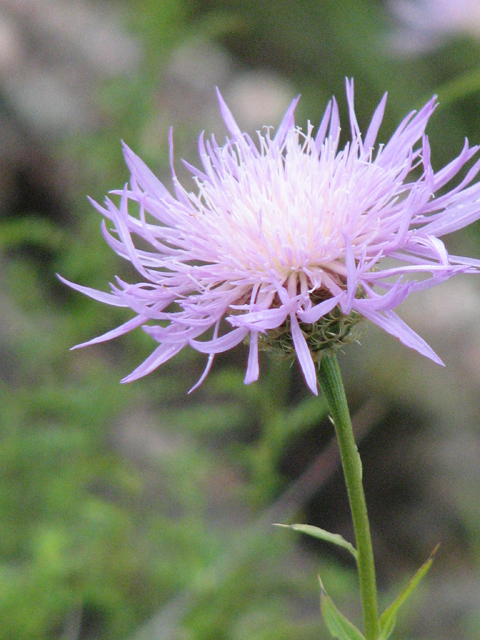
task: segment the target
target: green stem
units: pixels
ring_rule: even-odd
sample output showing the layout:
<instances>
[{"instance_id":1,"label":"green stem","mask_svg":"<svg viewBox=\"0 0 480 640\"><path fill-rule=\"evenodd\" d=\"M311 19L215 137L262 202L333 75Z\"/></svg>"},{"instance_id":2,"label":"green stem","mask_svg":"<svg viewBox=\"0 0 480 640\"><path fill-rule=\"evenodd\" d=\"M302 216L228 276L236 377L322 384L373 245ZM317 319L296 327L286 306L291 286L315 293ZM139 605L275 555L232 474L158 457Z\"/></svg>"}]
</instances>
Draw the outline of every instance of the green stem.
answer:
<instances>
[{"instance_id":1,"label":"green stem","mask_svg":"<svg viewBox=\"0 0 480 640\"><path fill-rule=\"evenodd\" d=\"M378 640L379 634L378 609L374 559L366 504L362 481L362 469L361 462L355 442L348 406L340 370L337 359L335 355L323 355L319 370L319 382L328 403L333 420L338 441L352 515L358 554L358 569L366 640Z\"/></svg>"}]
</instances>

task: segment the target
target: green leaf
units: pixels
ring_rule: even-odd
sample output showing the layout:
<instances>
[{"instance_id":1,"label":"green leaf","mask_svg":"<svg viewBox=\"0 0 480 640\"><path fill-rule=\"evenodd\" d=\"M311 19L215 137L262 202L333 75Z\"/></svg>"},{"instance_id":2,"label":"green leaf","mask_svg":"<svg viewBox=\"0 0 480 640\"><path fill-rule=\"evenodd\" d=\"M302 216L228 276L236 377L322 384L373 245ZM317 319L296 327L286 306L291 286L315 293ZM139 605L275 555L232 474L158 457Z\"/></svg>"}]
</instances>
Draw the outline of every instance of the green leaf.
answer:
<instances>
[{"instance_id":1,"label":"green leaf","mask_svg":"<svg viewBox=\"0 0 480 640\"><path fill-rule=\"evenodd\" d=\"M397 613L399 609L413 592L419 583L428 572L432 564L439 545L437 545L426 562L423 564L410 581L405 588L391 605L384 611L379 620L380 628L380 640L387 640L393 632L395 626Z\"/></svg>"},{"instance_id":2,"label":"green leaf","mask_svg":"<svg viewBox=\"0 0 480 640\"><path fill-rule=\"evenodd\" d=\"M319 576L321 595L321 609L324 620L328 629L334 638L341 640L365 640L363 635L337 608L327 593Z\"/></svg>"},{"instance_id":3,"label":"green leaf","mask_svg":"<svg viewBox=\"0 0 480 640\"><path fill-rule=\"evenodd\" d=\"M349 551L357 561L358 557L358 553L354 546L343 538L341 535L331 533L323 529L311 525L297 524L289 525L277 524L274 526L278 526L292 529L306 534L341 547Z\"/></svg>"}]
</instances>

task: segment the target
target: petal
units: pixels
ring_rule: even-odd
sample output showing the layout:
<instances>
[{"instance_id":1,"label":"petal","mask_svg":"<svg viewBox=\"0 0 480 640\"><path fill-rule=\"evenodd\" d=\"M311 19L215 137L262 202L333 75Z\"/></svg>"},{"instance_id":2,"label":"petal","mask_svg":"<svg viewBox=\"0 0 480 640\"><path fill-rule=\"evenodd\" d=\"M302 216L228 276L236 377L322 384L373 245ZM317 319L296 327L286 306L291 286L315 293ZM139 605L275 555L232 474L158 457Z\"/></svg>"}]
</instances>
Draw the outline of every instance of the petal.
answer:
<instances>
[{"instance_id":1,"label":"petal","mask_svg":"<svg viewBox=\"0 0 480 640\"><path fill-rule=\"evenodd\" d=\"M475 192L471 195L476 199L472 202L467 204L457 204L453 203L451 207L447 207L436 220L422 227L422 232L439 237L458 230L473 223L480 219L480 192L476 184Z\"/></svg>"},{"instance_id":2,"label":"petal","mask_svg":"<svg viewBox=\"0 0 480 640\"><path fill-rule=\"evenodd\" d=\"M234 138L242 138L243 134L236 122L230 110L226 104L217 86L216 90L217 96L222 117L228 130Z\"/></svg>"},{"instance_id":3,"label":"petal","mask_svg":"<svg viewBox=\"0 0 480 640\"><path fill-rule=\"evenodd\" d=\"M350 241L346 233L342 232L345 244L345 263L347 270L347 297L344 303L344 307L343 311L347 314L350 313L352 303L356 294L358 282L358 277L355 259Z\"/></svg>"},{"instance_id":4,"label":"petal","mask_svg":"<svg viewBox=\"0 0 480 640\"><path fill-rule=\"evenodd\" d=\"M362 314L383 329L401 341L404 345L417 351L421 354L429 358L438 364L445 365L442 361L426 342L405 323L392 311L387 311L381 314L375 311L363 310Z\"/></svg>"},{"instance_id":5,"label":"petal","mask_svg":"<svg viewBox=\"0 0 480 640\"><path fill-rule=\"evenodd\" d=\"M346 89L347 99L351 129L352 140L360 140L361 134L360 130L356 116L354 106L354 84L353 79L346 78Z\"/></svg>"},{"instance_id":6,"label":"petal","mask_svg":"<svg viewBox=\"0 0 480 640\"><path fill-rule=\"evenodd\" d=\"M149 319L143 316L138 316L121 325L115 329L108 332L89 341L78 344L70 349L73 350L101 343L116 338L129 332L137 328Z\"/></svg>"},{"instance_id":7,"label":"petal","mask_svg":"<svg viewBox=\"0 0 480 640\"><path fill-rule=\"evenodd\" d=\"M168 200L173 199L170 193L166 188L147 166L140 157L135 154L123 141L124 156L126 163L130 171L143 189L155 197Z\"/></svg>"},{"instance_id":8,"label":"petal","mask_svg":"<svg viewBox=\"0 0 480 640\"><path fill-rule=\"evenodd\" d=\"M193 392L202 385L207 376L211 369L215 355L214 353L210 353L208 357L207 364L201 376L194 386L189 389L188 394L190 394Z\"/></svg>"},{"instance_id":9,"label":"petal","mask_svg":"<svg viewBox=\"0 0 480 640\"><path fill-rule=\"evenodd\" d=\"M220 353L228 350L236 346L245 338L248 333L248 329L242 327L231 331L219 338L215 338L209 341L200 341L189 339L188 342L194 349L202 353L206 353L210 354L215 353Z\"/></svg>"},{"instance_id":10,"label":"petal","mask_svg":"<svg viewBox=\"0 0 480 640\"><path fill-rule=\"evenodd\" d=\"M256 311L240 315L230 316L226 318L233 326L240 327L245 327L253 331L265 331L277 328L283 323L288 315L289 310L283 306L278 308Z\"/></svg>"},{"instance_id":11,"label":"petal","mask_svg":"<svg viewBox=\"0 0 480 640\"><path fill-rule=\"evenodd\" d=\"M80 292L98 301L111 305L111 306L124 307L129 306L119 299L117 295L113 294L109 294L89 287L83 286L73 283L61 276L62 275L57 274L57 276L63 283Z\"/></svg>"},{"instance_id":12,"label":"petal","mask_svg":"<svg viewBox=\"0 0 480 640\"><path fill-rule=\"evenodd\" d=\"M329 123L332 110L332 101L329 101L326 108L324 115L318 129L317 133L315 137L315 145L318 152L321 150L323 143L325 139L327 128Z\"/></svg>"},{"instance_id":13,"label":"petal","mask_svg":"<svg viewBox=\"0 0 480 640\"><path fill-rule=\"evenodd\" d=\"M143 330L155 340L160 343L176 344L180 343L184 343L190 339L193 339L204 333L211 326L211 322L208 327L203 326L199 327L194 327L186 325L184 327L177 323L173 323L165 327L158 325L147 325L143 327Z\"/></svg>"},{"instance_id":14,"label":"petal","mask_svg":"<svg viewBox=\"0 0 480 640\"><path fill-rule=\"evenodd\" d=\"M297 96L292 102L286 112L276 132L273 140L280 146L282 145L289 131L295 128L294 113L296 107L301 96Z\"/></svg>"},{"instance_id":15,"label":"petal","mask_svg":"<svg viewBox=\"0 0 480 640\"><path fill-rule=\"evenodd\" d=\"M480 269L480 260L472 258L453 255L450 254L450 261L459 264L463 265L467 265L476 269Z\"/></svg>"},{"instance_id":16,"label":"petal","mask_svg":"<svg viewBox=\"0 0 480 640\"><path fill-rule=\"evenodd\" d=\"M315 366L311 354L304 336L300 329L297 318L294 314L290 315L291 322L292 338L298 360L306 382L311 391L316 395L318 395L317 379Z\"/></svg>"},{"instance_id":17,"label":"petal","mask_svg":"<svg viewBox=\"0 0 480 640\"><path fill-rule=\"evenodd\" d=\"M365 316L365 310L370 311L384 311L395 308L397 306L405 299L414 288L415 282L402 283L400 278L387 293L366 299L355 299L351 308Z\"/></svg>"},{"instance_id":18,"label":"petal","mask_svg":"<svg viewBox=\"0 0 480 640\"><path fill-rule=\"evenodd\" d=\"M317 322L322 317L332 310L346 294L343 292L318 304L305 311L299 310L296 314L302 322L309 324Z\"/></svg>"},{"instance_id":19,"label":"petal","mask_svg":"<svg viewBox=\"0 0 480 640\"><path fill-rule=\"evenodd\" d=\"M186 342L177 345L163 344L156 348L154 352L138 367L130 374L121 380L122 383L126 383L131 382L147 375L166 362L174 356L186 346L188 342Z\"/></svg>"},{"instance_id":20,"label":"petal","mask_svg":"<svg viewBox=\"0 0 480 640\"><path fill-rule=\"evenodd\" d=\"M244 381L247 385L257 380L259 376L258 345L258 332L252 331L250 334L250 343L248 360L247 369Z\"/></svg>"},{"instance_id":21,"label":"petal","mask_svg":"<svg viewBox=\"0 0 480 640\"><path fill-rule=\"evenodd\" d=\"M385 93L375 111L365 137L364 142L364 146L367 151L373 147L381 124L383 119L388 94Z\"/></svg>"},{"instance_id":22,"label":"petal","mask_svg":"<svg viewBox=\"0 0 480 640\"><path fill-rule=\"evenodd\" d=\"M210 352L207 362L207 364L200 378L197 382L188 392L189 394L196 390L203 382L207 376L212 366L215 354ZM218 321L215 327L213 338L216 339L218 335L219 327L219 323Z\"/></svg>"}]
</instances>

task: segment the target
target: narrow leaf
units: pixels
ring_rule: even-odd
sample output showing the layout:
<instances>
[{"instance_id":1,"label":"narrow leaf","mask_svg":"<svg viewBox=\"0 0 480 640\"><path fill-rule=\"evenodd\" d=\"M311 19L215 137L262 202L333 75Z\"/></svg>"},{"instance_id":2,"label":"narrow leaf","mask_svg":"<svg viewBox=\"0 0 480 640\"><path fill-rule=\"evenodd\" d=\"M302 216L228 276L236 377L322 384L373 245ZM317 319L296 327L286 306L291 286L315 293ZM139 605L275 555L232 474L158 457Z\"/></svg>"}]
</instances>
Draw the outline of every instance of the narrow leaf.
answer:
<instances>
[{"instance_id":1,"label":"narrow leaf","mask_svg":"<svg viewBox=\"0 0 480 640\"><path fill-rule=\"evenodd\" d=\"M319 576L321 595L321 610L326 625L333 637L339 640L365 640L363 635L337 608L325 590Z\"/></svg>"},{"instance_id":2,"label":"narrow leaf","mask_svg":"<svg viewBox=\"0 0 480 640\"><path fill-rule=\"evenodd\" d=\"M358 557L358 553L354 546L343 538L341 535L331 533L323 529L310 525L298 524L288 525L278 524L275 526L279 526L292 529L306 534L341 547L349 551L357 561Z\"/></svg>"},{"instance_id":3,"label":"narrow leaf","mask_svg":"<svg viewBox=\"0 0 480 640\"><path fill-rule=\"evenodd\" d=\"M399 609L413 592L419 583L428 572L432 564L439 545L437 545L426 562L422 565L407 585L406 587L389 607L384 611L379 620L381 637L380 635L380 640L387 640L390 636L394 629L396 621L396 616Z\"/></svg>"}]
</instances>

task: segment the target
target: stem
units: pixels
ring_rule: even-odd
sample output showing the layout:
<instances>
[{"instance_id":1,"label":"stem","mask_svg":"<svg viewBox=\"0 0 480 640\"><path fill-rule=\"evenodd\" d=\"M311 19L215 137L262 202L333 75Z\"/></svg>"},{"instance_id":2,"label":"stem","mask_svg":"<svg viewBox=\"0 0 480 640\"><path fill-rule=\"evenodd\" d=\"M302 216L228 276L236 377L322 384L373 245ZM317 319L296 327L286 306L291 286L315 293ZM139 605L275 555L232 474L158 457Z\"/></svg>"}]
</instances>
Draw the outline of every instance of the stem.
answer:
<instances>
[{"instance_id":1,"label":"stem","mask_svg":"<svg viewBox=\"0 0 480 640\"><path fill-rule=\"evenodd\" d=\"M355 442L348 406L340 370L337 359L335 355L323 355L321 362L318 375L320 385L325 396L332 416L338 441L342 463L352 515L358 554L358 570L366 640L378 640L379 634L378 609L374 561L368 516L362 481L362 469L361 462Z\"/></svg>"}]
</instances>

